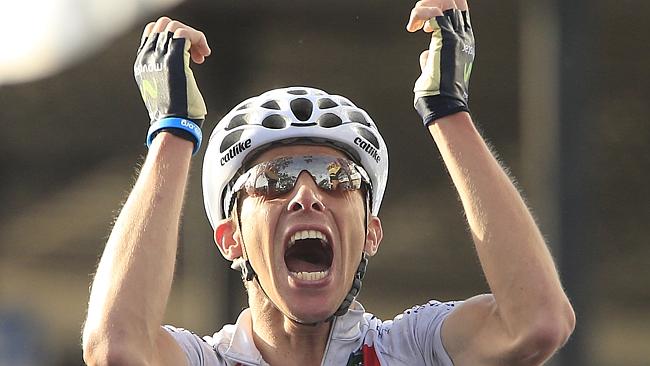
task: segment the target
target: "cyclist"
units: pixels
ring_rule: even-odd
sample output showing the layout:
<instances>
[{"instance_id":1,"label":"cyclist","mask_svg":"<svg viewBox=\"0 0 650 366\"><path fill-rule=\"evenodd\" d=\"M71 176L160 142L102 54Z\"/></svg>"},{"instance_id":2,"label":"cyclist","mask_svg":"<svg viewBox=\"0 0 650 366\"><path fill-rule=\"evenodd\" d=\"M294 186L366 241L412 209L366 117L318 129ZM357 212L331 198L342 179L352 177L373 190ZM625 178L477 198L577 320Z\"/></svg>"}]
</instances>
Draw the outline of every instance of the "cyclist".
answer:
<instances>
[{"instance_id":1,"label":"cyclist","mask_svg":"<svg viewBox=\"0 0 650 366\"><path fill-rule=\"evenodd\" d=\"M413 32L422 29L432 35L431 47L420 56L422 74L415 84L415 106L439 150L460 195L481 264L492 292L459 302L430 301L384 323L369 313L356 300L368 259L378 251L383 233L378 215L388 175L388 153L384 141L370 115L346 98L309 87L292 87L273 90L242 102L220 120L210 137L203 165L204 204L219 250L241 273L248 292L249 308L241 313L235 325L227 325L212 336L200 337L180 328L160 326L171 286L177 245L178 225L191 157L202 143L201 126L207 110L188 64L201 63L211 53L203 33L165 16L146 26L134 71L152 122L146 139L150 149L137 181L116 222L99 265L92 288L84 334L84 358L88 364L195 365L540 365L562 345L573 330L575 319L544 240L521 197L474 127L467 104L469 77L474 59L474 37L465 0L422 0L414 6L406 30Z\"/></svg>"}]
</instances>

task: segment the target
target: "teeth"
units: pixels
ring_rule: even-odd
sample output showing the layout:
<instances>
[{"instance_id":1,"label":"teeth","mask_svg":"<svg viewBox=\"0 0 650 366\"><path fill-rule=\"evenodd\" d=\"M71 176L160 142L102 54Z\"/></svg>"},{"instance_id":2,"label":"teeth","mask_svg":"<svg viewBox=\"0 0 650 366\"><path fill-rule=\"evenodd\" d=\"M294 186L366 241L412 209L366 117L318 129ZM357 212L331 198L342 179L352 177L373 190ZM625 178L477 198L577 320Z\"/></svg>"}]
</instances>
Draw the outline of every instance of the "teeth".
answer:
<instances>
[{"instance_id":1,"label":"teeth","mask_svg":"<svg viewBox=\"0 0 650 366\"><path fill-rule=\"evenodd\" d=\"M326 271L308 272L290 272L292 276L293 276L299 279L309 281L314 281L322 279L326 277L329 271L325 270Z\"/></svg>"},{"instance_id":2,"label":"teeth","mask_svg":"<svg viewBox=\"0 0 650 366\"><path fill-rule=\"evenodd\" d=\"M323 241L323 242L327 242L325 235L321 232L316 230L303 230L295 233L291 236L288 247L290 247L295 244L296 239L297 240L308 239L319 239Z\"/></svg>"}]
</instances>

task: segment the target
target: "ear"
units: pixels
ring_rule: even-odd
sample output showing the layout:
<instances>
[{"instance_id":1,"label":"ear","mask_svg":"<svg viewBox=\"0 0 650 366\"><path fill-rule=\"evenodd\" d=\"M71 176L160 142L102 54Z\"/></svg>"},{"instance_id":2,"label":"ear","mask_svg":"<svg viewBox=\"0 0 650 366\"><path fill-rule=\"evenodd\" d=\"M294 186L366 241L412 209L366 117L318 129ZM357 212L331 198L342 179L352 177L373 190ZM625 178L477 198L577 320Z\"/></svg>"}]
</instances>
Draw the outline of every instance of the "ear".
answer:
<instances>
[{"instance_id":1,"label":"ear","mask_svg":"<svg viewBox=\"0 0 650 366\"><path fill-rule=\"evenodd\" d=\"M373 256L377 253L378 249L383 237L383 231L380 219L378 217L371 215L368 222L368 228L366 236L366 243L364 249L368 255Z\"/></svg>"},{"instance_id":2,"label":"ear","mask_svg":"<svg viewBox=\"0 0 650 366\"><path fill-rule=\"evenodd\" d=\"M242 251L239 238L239 234L231 217L223 220L219 221L214 232L214 239L217 246L225 258L231 261L242 256Z\"/></svg>"}]
</instances>

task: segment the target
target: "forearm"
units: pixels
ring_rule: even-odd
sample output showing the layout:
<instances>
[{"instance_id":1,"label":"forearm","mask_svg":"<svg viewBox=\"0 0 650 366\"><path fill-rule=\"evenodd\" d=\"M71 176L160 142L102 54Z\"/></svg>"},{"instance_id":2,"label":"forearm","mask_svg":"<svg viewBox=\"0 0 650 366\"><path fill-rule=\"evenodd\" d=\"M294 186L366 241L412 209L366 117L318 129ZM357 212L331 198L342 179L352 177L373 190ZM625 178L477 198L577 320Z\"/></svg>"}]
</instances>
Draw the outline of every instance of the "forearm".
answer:
<instances>
[{"instance_id":1,"label":"forearm","mask_svg":"<svg viewBox=\"0 0 650 366\"><path fill-rule=\"evenodd\" d=\"M117 219L99 264L92 288L84 334L84 347L107 347L110 342L123 342L136 349L146 352L153 349L165 309L172 282L177 247L178 227L192 150L192 143L162 132L153 142L136 183Z\"/></svg>"},{"instance_id":2,"label":"forearm","mask_svg":"<svg viewBox=\"0 0 650 366\"><path fill-rule=\"evenodd\" d=\"M552 258L541 234L522 198L477 131L468 113L457 113L441 119L428 127L438 147L460 196L485 276L495 297L499 315L509 333L520 335L531 329L532 322L548 320L548 316L572 316L569 305L560 283Z\"/></svg>"}]
</instances>

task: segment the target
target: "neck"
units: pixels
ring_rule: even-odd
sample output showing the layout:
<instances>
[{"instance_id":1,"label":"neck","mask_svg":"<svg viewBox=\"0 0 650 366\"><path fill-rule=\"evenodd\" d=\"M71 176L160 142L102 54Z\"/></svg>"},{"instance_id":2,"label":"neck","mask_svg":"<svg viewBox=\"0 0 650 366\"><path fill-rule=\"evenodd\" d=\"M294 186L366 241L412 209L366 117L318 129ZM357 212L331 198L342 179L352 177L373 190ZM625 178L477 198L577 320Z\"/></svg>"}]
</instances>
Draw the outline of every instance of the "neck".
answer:
<instances>
[{"instance_id":1,"label":"neck","mask_svg":"<svg viewBox=\"0 0 650 366\"><path fill-rule=\"evenodd\" d=\"M332 322L322 322L315 325L307 325L299 324L283 315L258 289L249 288L249 305L251 310L253 339L264 360L271 365L320 365L326 348Z\"/></svg>"}]
</instances>

